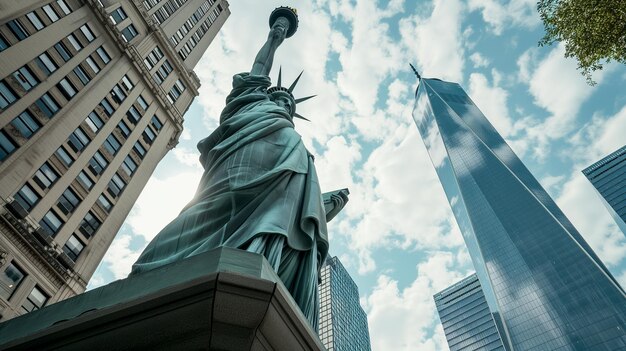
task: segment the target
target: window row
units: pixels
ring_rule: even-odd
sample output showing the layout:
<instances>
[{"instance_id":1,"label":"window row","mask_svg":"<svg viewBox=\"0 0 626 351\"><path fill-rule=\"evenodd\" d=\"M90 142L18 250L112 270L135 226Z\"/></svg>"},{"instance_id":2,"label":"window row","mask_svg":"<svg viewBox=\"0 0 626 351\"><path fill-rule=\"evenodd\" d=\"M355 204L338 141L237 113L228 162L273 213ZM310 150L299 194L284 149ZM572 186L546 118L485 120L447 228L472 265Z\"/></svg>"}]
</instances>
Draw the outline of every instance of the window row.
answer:
<instances>
[{"instance_id":1,"label":"window row","mask_svg":"<svg viewBox=\"0 0 626 351\"><path fill-rule=\"evenodd\" d=\"M25 271L17 265L16 261L11 261L4 268L0 274L0 297L7 301L12 297L14 293L20 286L20 285L25 279L27 275ZM49 295L44 292L44 290L37 285L35 285L21 306L21 312L26 313L36 310L44 306L49 299Z\"/></svg>"},{"instance_id":2,"label":"window row","mask_svg":"<svg viewBox=\"0 0 626 351\"><path fill-rule=\"evenodd\" d=\"M186 34L190 32L195 24L199 22L202 17L209 11L210 7L214 4L214 0L207 0L199 7L175 33L170 39L174 47L183 39Z\"/></svg>"},{"instance_id":3,"label":"window row","mask_svg":"<svg viewBox=\"0 0 626 351\"><path fill-rule=\"evenodd\" d=\"M155 20L157 24L161 24L166 20L174 13L184 4L188 1L186 0L167 0L156 12L152 14L153 19Z\"/></svg>"},{"instance_id":4,"label":"window row","mask_svg":"<svg viewBox=\"0 0 626 351\"><path fill-rule=\"evenodd\" d=\"M64 39L57 43L51 48L40 55L34 60L42 73L43 77L39 77L28 64L23 66L4 79L0 81L0 109L5 109L25 95L36 86L47 76L58 69L59 65L57 60L61 59L64 63L68 61L74 56L74 53L80 51L83 47L81 41L76 37L75 33L71 33ZM81 28L85 28L86 31L91 31L86 23ZM73 51L68 49L68 44L75 49ZM57 57L56 60L52 57Z\"/></svg>"},{"instance_id":5,"label":"window row","mask_svg":"<svg viewBox=\"0 0 626 351\"><path fill-rule=\"evenodd\" d=\"M201 39L208 31L210 27L217 18L222 10L221 4L218 4L217 8L210 12L208 17L200 26L200 27L178 52L179 56L184 60L188 57L191 52L200 41Z\"/></svg>"},{"instance_id":6,"label":"window row","mask_svg":"<svg viewBox=\"0 0 626 351\"><path fill-rule=\"evenodd\" d=\"M6 23L6 27L13 36L14 38L10 42L0 33L0 51L2 51L11 45L16 43L25 39L62 18L63 17L68 15L73 11L65 0L57 0L49 3L40 8L34 10L21 17L11 20Z\"/></svg>"},{"instance_id":7,"label":"window row","mask_svg":"<svg viewBox=\"0 0 626 351\"><path fill-rule=\"evenodd\" d=\"M163 58L164 54L158 46L155 46L155 48L151 50L151 52L145 57L144 62L148 70L152 70L157 63Z\"/></svg>"},{"instance_id":8,"label":"window row","mask_svg":"<svg viewBox=\"0 0 626 351\"><path fill-rule=\"evenodd\" d=\"M27 109L18 114L15 118L0 131L0 161L4 161L7 157L25 143L45 124L60 110L62 106L59 102L58 92L66 101L70 101L75 95L87 85L100 70L100 67L91 55L83 62L78 64L68 75L64 77L56 84L55 88L45 93L38 99ZM103 47L99 47L96 51L96 55L106 64L110 59ZM32 69L27 65L15 72L32 74ZM0 91L4 83L0 82ZM132 87L132 83L128 80L128 84ZM91 72L86 68L91 66ZM32 79L37 79L34 75Z\"/></svg>"},{"instance_id":9,"label":"window row","mask_svg":"<svg viewBox=\"0 0 626 351\"><path fill-rule=\"evenodd\" d=\"M185 87L183 83L182 83L179 78L172 87L168 93L168 100L173 104L177 101L180 96L185 89Z\"/></svg>"}]
</instances>

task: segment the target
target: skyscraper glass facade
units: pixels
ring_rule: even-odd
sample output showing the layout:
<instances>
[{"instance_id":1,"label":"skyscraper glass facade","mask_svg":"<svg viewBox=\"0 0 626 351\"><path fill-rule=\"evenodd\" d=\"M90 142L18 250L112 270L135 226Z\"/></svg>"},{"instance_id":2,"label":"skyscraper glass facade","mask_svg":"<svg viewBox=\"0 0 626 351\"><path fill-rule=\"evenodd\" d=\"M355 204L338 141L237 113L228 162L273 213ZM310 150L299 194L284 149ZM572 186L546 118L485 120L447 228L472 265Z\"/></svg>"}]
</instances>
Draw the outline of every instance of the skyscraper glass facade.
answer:
<instances>
[{"instance_id":1,"label":"skyscraper glass facade","mask_svg":"<svg viewBox=\"0 0 626 351\"><path fill-rule=\"evenodd\" d=\"M416 95L413 117L441 181L473 261L488 304L495 317L505 348L517 350L611 350L626 349L626 295L615 279L549 196L459 85L435 79L421 79Z\"/></svg>"},{"instance_id":2,"label":"skyscraper glass facade","mask_svg":"<svg viewBox=\"0 0 626 351\"><path fill-rule=\"evenodd\" d=\"M476 274L471 275L434 295L434 299L450 350L455 351L505 351L494 320L482 290L480 283Z\"/></svg>"},{"instance_id":3,"label":"skyscraper glass facade","mask_svg":"<svg viewBox=\"0 0 626 351\"><path fill-rule=\"evenodd\" d=\"M360 305L358 289L356 285L337 257L328 258L321 270L321 283L319 284L320 302L319 336L328 351L367 351L371 350L367 318L366 314Z\"/></svg>"},{"instance_id":4,"label":"skyscraper glass facade","mask_svg":"<svg viewBox=\"0 0 626 351\"><path fill-rule=\"evenodd\" d=\"M589 180L601 196L610 213L615 220L622 231L626 234L626 145L583 170L583 173Z\"/></svg>"}]
</instances>

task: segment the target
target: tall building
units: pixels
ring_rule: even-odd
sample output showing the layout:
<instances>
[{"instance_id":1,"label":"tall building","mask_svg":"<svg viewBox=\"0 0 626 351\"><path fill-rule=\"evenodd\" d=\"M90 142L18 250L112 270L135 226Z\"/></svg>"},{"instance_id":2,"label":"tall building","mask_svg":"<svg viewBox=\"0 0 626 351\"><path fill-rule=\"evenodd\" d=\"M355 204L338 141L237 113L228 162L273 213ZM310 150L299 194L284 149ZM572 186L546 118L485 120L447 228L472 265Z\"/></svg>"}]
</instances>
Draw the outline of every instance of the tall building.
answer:
<instances>
[{"instance_id":1,"label":"tall building","mask_svg":"<svg viewBox=\"0 0 626 351\"><path fill-rule=\"evenodd\" d=\"M478 278L476 274L473 274L434 295L434 299L450 351L503 351L504 347L493 317L490 311Z\"/></svg>"},{"instance_id":2,"label":"tall building","mask_svg":"<svg viewBox=\"0 0 626 351\"><path fill-rule=\"evenodd\" d=\"M358 288L340 261L337 257L329 257L324 264L320 272L321 280L319 286L320 302L319 335L322 342L328 351L367 351L371 350L367 316L360 304Z\"/></svg>"},{"instance_id":3,"label":"tall building","mask_svg":"<svg viewBox=\"0 0 626 351\"><path fill-rule=\"evenodd\" d=\"M4 320L82 292L157 164L176 143L182 131L183 115L198 92L200 81L192 70L229 15L228 2L216 0L148 0L144 1L78 0L24 1L0 2L0 159L0 318Z\"/></svg>"},{"instance_id":4,"label":"tall building","mask_svg":"<svg viewBox=\"0 0 626 351\"><path fill-rule=\"evenodd\" d=\"M593 164L582 171L592 184L600 195L607 208L622 231L626 234L626 145Z\"/></svg>"},{"instance_id":5,"label":"tall building","mask_svg":"<svg viewBox=\"0 0 626 351\"><path fill-rule=\"evenodd\" d=\"M459 85L435 79L421 79L416 95L413 116L447 196L471 256L488 304L501 333L505 348L512 350L606 350L626 349L626 295L615 279L555 203Z\"/></svg>"}]
</instances>

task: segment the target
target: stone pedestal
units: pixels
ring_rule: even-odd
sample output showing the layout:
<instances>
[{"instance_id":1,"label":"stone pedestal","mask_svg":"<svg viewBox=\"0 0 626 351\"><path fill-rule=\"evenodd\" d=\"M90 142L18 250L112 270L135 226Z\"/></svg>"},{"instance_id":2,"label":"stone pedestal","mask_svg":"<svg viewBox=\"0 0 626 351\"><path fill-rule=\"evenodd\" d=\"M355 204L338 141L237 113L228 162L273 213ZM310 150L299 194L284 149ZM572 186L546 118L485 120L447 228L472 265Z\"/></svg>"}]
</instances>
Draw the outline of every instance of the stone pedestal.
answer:
<instances>
[{"instance_id":1,"label":"stone pedestal","mask_svg":"<svg viewBox=\"0 0 626 351\"><path fill-rule=\"evenodd\" d=\"M6 350L253 350L324 350L320 340L263 256L231 248L219 248L158 269L118 281L0 324L0 350Z\"/></svg>"}]
</instances>

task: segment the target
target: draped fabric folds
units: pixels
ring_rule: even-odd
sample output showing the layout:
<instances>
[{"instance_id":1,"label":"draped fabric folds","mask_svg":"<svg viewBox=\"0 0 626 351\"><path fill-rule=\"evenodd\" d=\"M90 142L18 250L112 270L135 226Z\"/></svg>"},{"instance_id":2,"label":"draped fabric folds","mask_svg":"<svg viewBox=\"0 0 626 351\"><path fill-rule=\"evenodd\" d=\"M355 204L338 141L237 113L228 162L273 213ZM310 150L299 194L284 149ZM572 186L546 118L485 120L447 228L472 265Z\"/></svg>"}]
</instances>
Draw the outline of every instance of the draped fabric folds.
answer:
<instances>
[{"instance_id":1,"label":"draped fabric folds","mask_svg":"<svg viewBox=\"0 0 626 351\"><path fill-rule=\"evenodd\" d=\"M205 170L195 196L176 218L163 229L149 244L133 266L131 275L150 270L220 246L227 246L264 254L313 326L317 327L317 279L319 269L328 252L328 245L325 212L312 156L308 153L287 112L268 99L266 89L271 85L268 77L242 73L234 76L232 89L220 118L220 125L211 135L199 142L200 160Z\"/></svg>"}]
</instances>

